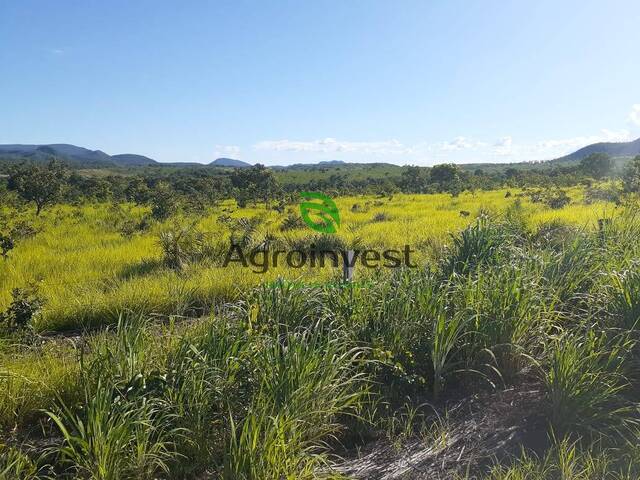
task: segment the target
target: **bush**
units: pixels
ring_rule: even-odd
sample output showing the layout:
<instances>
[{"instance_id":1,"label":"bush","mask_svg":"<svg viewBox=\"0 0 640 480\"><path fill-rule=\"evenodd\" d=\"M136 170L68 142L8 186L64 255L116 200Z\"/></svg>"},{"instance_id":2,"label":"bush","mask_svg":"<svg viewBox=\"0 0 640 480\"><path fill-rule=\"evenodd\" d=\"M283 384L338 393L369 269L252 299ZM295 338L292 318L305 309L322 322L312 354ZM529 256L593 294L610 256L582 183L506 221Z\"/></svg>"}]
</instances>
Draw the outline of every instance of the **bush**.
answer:
<instances>
[{"instance_id":1,"label":"bush","mask_svg":"<svg viewBox=\"0 0 640 480\"><path fill-rule=\"evenodd\" d=\"M176 196L169 186L163 183L157 185L151 198L151 213L153 218L157 220L162 221L167 219L177 212L178 206Z\"/></svg>"},{"instance_id":2,"label":"bush","mask_svg":"<svg viewBox=\"0 0 640 480\"><path fill-rule=\"evenodd\" d=\"M548 248L559 249L566 245L574 241L578 232L576 228L557 219L542 223L532 237L534 244L542 248Z\"/></svg>"},{"instance_id":3,"label":"bush","mask_svg":"<svg viewBox=\"0 0 640 480\"><path fill-rule=\"evenodd\" d=\"M389 221L391 218L387 213L383 212L380 212L373 216L372 222L376 223L379 222Z\"/></svg>"},{"instance_id":4,"label":"bush","mask_svg":"<svg viewBox=\"0 0 640 480\"><path fill-rule=\"evenodd\" d=\"M17 221L13 226L10 231L9 235L15 239L23 239L30 238L36 235L40 230L35 227L30 223L26 221Z\"/></svg>"},{"instance_id":5,"label":"bush","mask_svg":"<svg viewBox=\"0 0 640 480\"><path fill-rule=\"evenodd\" d=\"M124 220L118 228L118 230L123 237L128 238L132 237L134 234L143 232L149 230L151 225L150 220L148 216L144 216L142 219L138 220L130 219Z\"/></svg>"},{"instance_id":6,"label":"bush","mask_svg":"<svg viewBox=\"0 0 640 480\"><path fill-rule=\"evenodd\" d=\"M280 227L280 231L287 231L306 227L301 217L293 213L289 213L285 218L282 223Z\"/></svg>"},{"instance_id":7,"label":"bush","mask_svg":"<svg viewBox=\"0 0 640 480\"><path fill-rule=\"evenodd\" d=\"M611 202L616 204L620 202L621 193L616 187L613 186L609 187L601 187L603 188L590 187L585 190L585 194L584 203L588 205L597 202Z\"/></svg>"},{"instance_id":8,"label":"bush","mask_svg":"<svg viewBox=\"0 0 640 480\"><path fill-rule=\"evenodd\" d=\"M36 287L29 287L27 288L17 288L12 291L12 301L8 308L5 312L0 314L0 324L6 324L5 327L10 331L21 330L31 326L33 320L43 306L43 301L38 295Z\"/></svg>"},{"instance_id":9,"label":"bush","mask_svg":"<svg viewBox=\"0 0 640 480\"><path fill-rule=\"evenodd\" d=\"M183 226L176 224L171 228L163 231L159 234L159 244L163 253L163 262L168 267L177 270L182 270L187 264L200 262L208 258L215 258L218 253L216 246L209 242L205 234L196 228L194 224Z\"/></svg>"},{"instance_id":10,"label":"bush","mask_svg":"<svg viewBox=\"0 0 640 480\"><path fill-rule=\"evenodd\" d=\"M13 249L15 245L12 237L6 235L0 234L0 256L6 260L8 256L9 251Z\"/></svg>"},{"instance_id":11,"label":"bush","mask_svg":"<svg viewBox=\"0 0 640 480\"><path fill-rule=\"evenodd\" d=\"M559 190L553 193L548 194L545 200L545 204L552 209L561 209L567 205L571 202L570 198L564 190Z\"/></svg>"},{"instance_id":12,"label":"bush","mask_svg":"<svg viewBox=\"0 0 640 480\"><path fill-rule=\"evenodd\" d=\"M255 242L255 236L258 230L258 226L263 222L259 217L246 218L242 217L233 222L231 226L231 244L243 247L252 246Z\"/></svg>"}]
</instances>

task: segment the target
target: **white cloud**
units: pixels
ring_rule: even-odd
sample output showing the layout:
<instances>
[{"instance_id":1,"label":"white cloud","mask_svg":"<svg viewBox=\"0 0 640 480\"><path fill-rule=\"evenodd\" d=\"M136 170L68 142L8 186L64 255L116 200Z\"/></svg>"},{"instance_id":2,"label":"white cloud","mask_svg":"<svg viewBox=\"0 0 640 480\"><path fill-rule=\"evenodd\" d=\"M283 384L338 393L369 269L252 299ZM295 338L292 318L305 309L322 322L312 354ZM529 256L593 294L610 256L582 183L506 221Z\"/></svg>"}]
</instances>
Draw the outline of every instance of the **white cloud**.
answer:
<instances>
[{"instance_id":1,"label":"white cloud","mask_svg":"<svg viewBox=\"0 0 640 480\"><path fill-rule=\"evenodd\" d=\"M348 141L342 141L332 138L325 138L325 139L306 141L278 140L272 140L262 141L254 145L254 150L268 150L282 152L286 151L291 152L335 153L356 153L379 154L407 154L412 153L412 148L404 145L396 140L368 142Z\"/></svg>"},{"instance_id":2,"label":"white cloud","mask_svg":"<svg viewBox=\"0 0 640 480\"><path fill-rule=\"evenodd\" d=\"M430 147L430 150L438 150L446 152L480 149L489 146L486 142L479 141L475 141L464 136L456 136L453 140L446 142L441 142L437 143Z\"/></svg>"},{"instance_id":3,"label":"white cloud","mask_svg":"<svg viewBox=\"0 0 640 480\"><path fill-rule=\"evenodd\" d=\"M234 158L239 156L241 150L239 146L231 145L216 145L215 148L214 156L218 158L221 157L230 157Z\"/></svg>"},{"instance_id":4,"label":"white cloud","mask_svg":"<svg viewBox=\"0 0 640 480\"><path fill-rule=\"evenodd\" d=\"M602 142L622 142L631 140L631 133L627 130L612 130L602 129L599 133L592 135L524 142L519 142L510 135L506 135L493 142L477 140L464 136L457 136L453 140L429 143L423 141L412 144L404 144L397 140L372 141L368 142L339 140L334 138L328 138L305 141L287 140L264 140L253 145L253 150L260 151L306 153L312 159L314 155L331 153L342 155L364 160L364 155L377 155L396 156L395 162L406 163L432 164L446 162L484 162L507 161L511 162L548 160L563 156L590 144ZM640 104L637 113L640 121Z\"/></svg>"},{"instance_id":5,"label":"white cloud","mask_svg":"<svg viewBox=\"0 0 640 480\"><path fill-rule=\"evenodd\" d=\"M534 146L543 153L546 150L569 150L581 148L590 144L602 142L620 142L629 141L631 138L630 132L627 130L614 131L603 129L599 135L585 136L561 139L547 140L539 142Z\"/></svg>"},{"instance_id":6,"label":"white cloud","mask_svg":"<svg viewBox=\"0 0 640 480\"><path fill-rule=\"evenodd\" d=\"M506 136L501 138L493 145L495 153L502 156L512 155L513 140L511 136Z\"/></svg>"},{"instance_id":7,"label":"white cloud","mask_svg":"<svg viewBox=\"0 0 640 480\"><path fill-rule=\"evenodd\" d=\"M629 115L629 120L636 125L640 126L640 104L634 104L631 111Z\"/></svg>"},{"instance_id":8,"label":"white cloud","mask_svg":"<svg viewBox=\"0 0 640 480\"><path fill-rule=\"evenodd\" d=\"M442 142L435 147L445 151L452 151L469 149L474 148L474 142L463 136L459 136L448 142Z\"/></svg>"}]
</instances>

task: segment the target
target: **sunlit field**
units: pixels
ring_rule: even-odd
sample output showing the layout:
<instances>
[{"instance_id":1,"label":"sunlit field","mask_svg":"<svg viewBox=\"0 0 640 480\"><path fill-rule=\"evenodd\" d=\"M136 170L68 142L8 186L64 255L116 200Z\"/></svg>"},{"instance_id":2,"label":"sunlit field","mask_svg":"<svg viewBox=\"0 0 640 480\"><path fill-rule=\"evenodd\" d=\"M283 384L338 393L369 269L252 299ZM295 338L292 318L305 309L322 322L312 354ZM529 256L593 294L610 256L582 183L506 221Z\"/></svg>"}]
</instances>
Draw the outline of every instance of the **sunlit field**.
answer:
<instances>
[{"instance_id":1,"label":"sunlit field","mask_svg":"<svg viewBox=\"0 0 640 480\"><path fill-rule=\"evenodd\" d=\"M297 203L240 207L231 199L199 213L177 213L162 223L152 219L148 207L110 203L51 206L35 217L33 209L3 210L2 218L17 240L0 264L3 334L0 344L0 478L63 478L136 479L175 478L272 479L361 478L377 468L403 468L405 455L418 451L434 466L467 454L454 439L468 436L469 420L455 402L482 403L472 434L488 440L466 459L485 478L495 480L518 478L633 479L640 470L636 361L640 282L638 270L640 224L632 198L618 204L588 200L579 186L555 204L531 190L498 190L459 194L336 197L341 219L337 234L318 234L301 221ZM257 274L258 266L221 265L232 242L249 251L304 250L318 244L327 249L411 249L418 268L370 269L357 264L353 283L341 283L342 267L271 267ZM493 464L506 441L516 453L522 448L538 449L544 457L521 455L508 463ZM452 478L480 478L456 460L446 468ZM586 474L561 477L566 468ZM535 436L512 436L523 428ZM362 448L380 452L370 459Z\"/></svg>"},{"instance_id":2,"label":"sunlit field","mask_svg":"<svg viewBox=\"0 0 640 480\"><path fill-rule=\"evenodd\" d=\"M143 221L146 209L130 205L99 204L82 206L55 206L36 218L30 208L17 213L4 210L3 217L9 225L24 221L34 226L35 234L18 242L7 258L0 262L0 311L9 306L12 289L34 286L46 301L35 325L37 331L80 329L115 322L122 311L130 311L145 314L179 314L232 300L250 287L282 277L291 280L322 281L340 277L341 272L329 265L323 269L306 267L295 269L280 265L263 273L257 273L234 262L223 268L220 264L229 246L233 222L242 219L255 219L248 231L235 233L244 234L247 248L255 247L267 240L290 248L313 241L317 234L301 223L284 228L285 218L299 216L297 205L293 204L280 213L263 205L238 209L233 201L228 201L208 210L200 217L177 217L163 223L152 222L138 230L127 226ZM336 236L341 245L351 248L402 248L408 244L414 252L416 261L422 264L435 260L452 236L483 214L502 215L516 210L532 231L544 223L559 222L589 229L596 228L597 219L614 215L618 211L612 203L600 202L588 204L583 200L580 187L569 190L572 202L563 208L552 209L517 190L466 192L455 198L445 194L342 197L336 199L341 215L341 226ZM188 264L178 272L165 264L159 242L160 232L196 228L212 248L208 257ZM356 271L356 277L368 275L372 272Z\"/></svg>"}]
</instances>

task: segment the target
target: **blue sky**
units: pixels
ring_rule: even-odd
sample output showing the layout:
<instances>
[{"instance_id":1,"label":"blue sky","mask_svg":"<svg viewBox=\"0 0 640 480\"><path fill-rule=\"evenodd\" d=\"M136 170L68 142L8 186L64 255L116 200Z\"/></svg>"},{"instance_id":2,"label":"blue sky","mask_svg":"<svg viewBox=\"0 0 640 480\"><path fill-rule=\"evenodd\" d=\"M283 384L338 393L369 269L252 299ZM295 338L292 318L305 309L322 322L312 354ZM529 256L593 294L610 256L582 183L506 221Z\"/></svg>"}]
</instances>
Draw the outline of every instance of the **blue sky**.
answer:
<instances>
[{"instance_id":1,"label":"blue sky","mask_svg":"<svg viewBox=\"0 0 640 480\"><path fill-rule=\"evenodd\" d=\"M222 155L267 165L334 160L430 165L447 162L502 162L553 158L595 141L621 141L640 137L640 1L507 1L347 0L323 1L67 1L1 0L0 5L0 143L71 143L112 153L140 153L162 161L209 162Z\"/></svg>"}]
</instances>

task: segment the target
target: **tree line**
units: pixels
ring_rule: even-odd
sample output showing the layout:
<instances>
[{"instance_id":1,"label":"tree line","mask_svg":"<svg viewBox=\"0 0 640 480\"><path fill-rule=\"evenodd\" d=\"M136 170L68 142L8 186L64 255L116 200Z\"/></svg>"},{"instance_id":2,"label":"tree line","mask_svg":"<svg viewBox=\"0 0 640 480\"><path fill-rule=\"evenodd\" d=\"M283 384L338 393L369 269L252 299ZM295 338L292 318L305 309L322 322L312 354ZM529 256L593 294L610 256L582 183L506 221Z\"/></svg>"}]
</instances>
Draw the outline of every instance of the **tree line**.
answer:
<instances>
[{"instance_id":1,"label":"tree line","mask_svg":"<svg viewBox=\"0 0 640 480\"><path fill-rule=\"evenodd\" d=\"M621 174L615 171L613 159L607 155L597 153L584 158L579 164L567 166L494 169L489 172L479 168L471 172L453 164L446 164L429 167L408 166L401 168L401 174L382 178L368 177L357 179L334 173L323 178L282 184L274 171L259 164L254 167L221 172L204 169L181 169L169 173L147 172L131 176L111 174L101 176L82 173L54 160L47 164L27 163L12 165L5 169L4 182L0 181L0 202L7 203L12 200L34 204L37 216L47 206L57 203L78 203L86 201L126 201L150 206L154 217L160 219L167 218L179 208L196 211L202 210L222 200L232 198L242 207L251 204L262 203L278 209L295 197L300 190L321 191L332 194L368 194L389 195L395 193L447 193L457 197L462 191L487 190L505 187L566 187L611 178L623 178L625 192L640 192L640 156L636 157Z\"/></svg>"}]
</instances>

